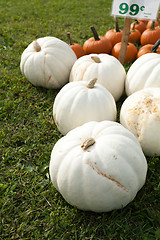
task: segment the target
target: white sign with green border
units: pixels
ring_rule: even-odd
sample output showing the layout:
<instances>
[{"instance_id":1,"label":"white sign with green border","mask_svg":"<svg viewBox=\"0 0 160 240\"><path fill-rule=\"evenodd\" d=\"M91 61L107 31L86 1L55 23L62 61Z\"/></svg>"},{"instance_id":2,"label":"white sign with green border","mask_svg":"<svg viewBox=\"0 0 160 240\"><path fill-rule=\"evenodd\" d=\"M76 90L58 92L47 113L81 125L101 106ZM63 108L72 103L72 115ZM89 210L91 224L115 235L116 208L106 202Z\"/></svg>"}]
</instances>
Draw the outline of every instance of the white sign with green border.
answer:
<instances>
[{"instance_id":1,"label":"white sign with green border","mask_svg":"<svg viewBox=\"0 0 160 240\"><path fill-rule=\"evenodd\" d=\"M156 20L159 7L160 3L160 0L113 0L112 7L112 15L116 15L117 16L134 18L145 19L151 19Z\"/></svg>"}]
</instances>

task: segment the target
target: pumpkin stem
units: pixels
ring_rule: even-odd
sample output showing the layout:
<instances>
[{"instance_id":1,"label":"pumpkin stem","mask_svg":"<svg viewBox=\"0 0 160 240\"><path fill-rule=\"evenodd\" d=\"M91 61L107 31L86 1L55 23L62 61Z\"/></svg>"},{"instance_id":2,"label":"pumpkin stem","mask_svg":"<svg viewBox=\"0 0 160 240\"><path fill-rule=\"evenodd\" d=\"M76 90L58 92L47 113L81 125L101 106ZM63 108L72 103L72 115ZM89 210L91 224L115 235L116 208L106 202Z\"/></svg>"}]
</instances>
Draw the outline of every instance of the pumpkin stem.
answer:
<instances>
[{"instance_id":1,"label":"pumpkin stem","mask_svg":"<svg viewBox=\"0 0 160 240\"><path fill-rule=\"evenodd\" d=\"M81 146L82 149L85 150L89 147L93 145L95 142L96 141L92 138L89 138L85 140Z\"/></svg>"},{"instance_id":2,"label":"pumpkin stem","mask_svg":"<svg viewBox=\"0 0 160 240\"><path fill-rule=\"evenodd\" d=\"M120 32L120 31L117 18L118 17L114 16L115 28L116 32Z\"/></svg>"},{"instance_id":3,"label":"pumpkin stem","mask_svg":"<svg viewBox=\"0 0 160 240\"><path fill-rule=\"evenodd\" d=\"M70 33L71 32L67 32L68 42L69 40L69 45L74 45L71 40Z\"/></svg>"},{"instance_id":4,"label":"pumpkin stem","mask_svg":"<svg viewBox=\"0 0 160 240\"><path fill-rule=\"evenodd\" d=\"M151 51L156 53L158 46L159 48L160 43L160 39L157 40L157 41L151 49Z\"/></svg>"},{"instance_id":5,"label":"pumpkin stem","mask_svg":"<svg viewBox=\"0 0 160 240\"><path fill-rule=\"evenodd\" d=\"M86 86L88 88L94 88L95 84L97 80L97 78L94 78L90 80Z\"/></svg>"},{"instance_id":6,"label":"pumpkin stem","mask_svg":"<svg viewBox=\"0 0 160 240\"><path fill-rule=\"evenodd\" d=\"M91 27L92 32L95 40L96 41L100 40L100 39L97 32L94 27Z\"/></svg>"},{"instance_id":7,"label":"pumpkin stem","mask_svg":"<svg viewBox=\"0 0 160 240\"><path fill-rule=\"evenodd\" d=\"M157 20L160 26L160 10L159 10L157 18Z\"/></svg>"},{"instance_id":8,"label":"pumpkin stem","mask_svg":"<svg viewBox=\"0 0 160 240\"><path fill-rule=\"evenodd\" d=\"M131 27L131 32L135 32L135 28L136 22L133 22L132 29Z\"/></svg>"},{"instance_id":9,"label":"pumpkin stem","mask_svg":"<svg viewBox=\"0 0 160 240\"><path fill-rule=\"evenodd\" d=\"M38 52L42 49L41 48L37 41L38 40L34 40L33 42L33 46L35 51Z\"/></svg>"},{"instance_id":10,"label":"pumpkin stem","mask_svg":"<svg viewBox=\"0 0 160 240\"><path fill-rule=\"evenodd\" d=\"M155 30L155 21L153 20L151 25L150 30Z\"/></svg>"},{"instance_id":11,"label":"pumpkin stem","mask_svg":"<svg viewBox=\"0 0 160 240\"><path fill-rule=\"evenodd\" d=\"M96 63L101 63L101 61L99 57L97 56L91 56L91 59Z\"/></svg>"},{"instance_id":12,"label":"pumpkin stem","mask_svg":"<svg viewBox=\"0 0 160 240\"><path fill-rule=\"evenodd\" d=\"M136 18L134 22L136 23L134 24L140 24L140 23Z\"/></svg>"}]
</instances>

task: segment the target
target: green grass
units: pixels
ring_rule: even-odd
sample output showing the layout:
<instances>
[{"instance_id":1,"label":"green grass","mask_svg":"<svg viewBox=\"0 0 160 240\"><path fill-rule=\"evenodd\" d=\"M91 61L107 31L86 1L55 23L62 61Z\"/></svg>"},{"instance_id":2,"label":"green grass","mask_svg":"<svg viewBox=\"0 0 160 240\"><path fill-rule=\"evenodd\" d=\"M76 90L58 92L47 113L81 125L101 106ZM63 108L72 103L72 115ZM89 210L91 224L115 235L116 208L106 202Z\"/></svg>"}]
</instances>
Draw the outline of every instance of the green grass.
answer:
<instances>
[{"instance_id":1,"label":"green grass","mask_svg":"<svg viewBox=\"0 0 160 240\"><path fill-rule=\"evenodd\" d=\"M54 99L58 91L44 89L32 86L22 75L19 68L21 55L30 42L36 38L47 36L55 36L67 42L67 32L70 31L72 40L81 44L91 36L90 26L94 25L100 35L104 35L107 30L114 27L113 20L110 15L112 1L96 0L80 1L48 0L0 0L0 54L1 58L0 63L0 94L1 98L0 107L0 135L1 139L0 152L1 161L0 180L0 239L94 239L117 240L121 239L132 240L140 239L145 240L160 240L160 165L159 158L147 158L148 164L148 171L146 184L139 192L134 201L124 208L120 210L107 213L94 213L81 211L69 205L65 201L52 185L48 175L48 166L50 159L51 150L56 142L61 136L54 124L52 113L52 108ZM123 96L117 104L119 110L124 98ZM119 19L120 27L123 27L123 19ZM126 65L126 70L130 67Z\"/></svg>"}]
</instances>

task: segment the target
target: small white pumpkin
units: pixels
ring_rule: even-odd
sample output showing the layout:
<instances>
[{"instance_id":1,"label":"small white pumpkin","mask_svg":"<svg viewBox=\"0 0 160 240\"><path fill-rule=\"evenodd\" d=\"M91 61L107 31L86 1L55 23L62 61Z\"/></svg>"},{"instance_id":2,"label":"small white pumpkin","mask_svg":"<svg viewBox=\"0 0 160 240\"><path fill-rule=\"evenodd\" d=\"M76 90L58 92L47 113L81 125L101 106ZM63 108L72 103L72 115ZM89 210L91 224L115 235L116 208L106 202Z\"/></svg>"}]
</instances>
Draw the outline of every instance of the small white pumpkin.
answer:
<instances>
[{"instance_id":1,"label":"small white pumpkin","mask_svg":"<svg viewBox=\"0 0 160 240\"><path fill-rule=\"evenodd\" d=\"M125 89L127 96L130 96L131 94L144 88L151 87L159 87L160 89L160 54L154 53L147 53L139 58L132 64L127 73L126 79L125 82Z\"/></svg>"},{"instance_id":2,"label":"small white pumpkin","mask_svg":"<svg viewBox=\"0 0 160 240\"><path fill-rule=\"evenodd\" d=\"M48 88L52 88L54 89L59 88L66 84L69 80L69 76L72 66L77 59L75 54L68 44L61 40L57 38L53 37L44 37L36 40L29 44L22 54L21 58L20 67L22 73L33 85Z\"/></svg>"},{"instance_id":3,"label":"small white pumpkin","mask_svg":"<svg viewBox=\"0 0 160 240\"><path fill-rule=\"evenodd\" d=\"M85 81L71 82L67 84L60 90L55 99L53 106L53 112L54 120L60 132L64 135L71 130L87 122L92 121L100 121L107 120L116 121L116 117L117 113L116 104L114 99L110 92L101 85L96 83L97 79L93 79L88 82Z\"/></svg>"},{"instance_id":4,"label":"small white pumpkin","mask_svg":"<svg viewBox=\"0 0 160 240\"><path fill-rule=\"evenodd\" d=\"M160 89L158 88L145 88L130 95L123 103L120 112L120 123L125 127L131 131L137 138L138 139L145 154L145 155L150 156L160 156Z\"/></svg>"},{"instance_id":5,"label":"small white pumpkin","mask_svg":"<svg viewBox=\"0 0 160 240\"><path fill-rule=\"evenodd\" d=\"M102 85L112 94L116 102L120 98L123 93L124 89L124 85L126 76L126 72L122 64L114 57L110 55L106 54L89 54L77 59L72 68L69 81L71 82L74 81L87 81L90 79L96 78L99 80L96 82Z\"/></svg>"},{"instance_id":6,"label":"small white pumpkin","mask_svg":"<svg viewBox=\"0 0 160 240\"><path fill-rule=\"evenodd\" d=\"M67 202L76 207L83 210L87 210L97 212L105 212L117 209L122 208L134 199L137 193L145 183L147 170L147 162L137 138L129 131L117 122L107 121L98 122L92 121L74 129L65 136L58 140L54 146L51 154L51 158L49 166L49 171L52 183L61 194Z\"/></svg>"}]
</instances>

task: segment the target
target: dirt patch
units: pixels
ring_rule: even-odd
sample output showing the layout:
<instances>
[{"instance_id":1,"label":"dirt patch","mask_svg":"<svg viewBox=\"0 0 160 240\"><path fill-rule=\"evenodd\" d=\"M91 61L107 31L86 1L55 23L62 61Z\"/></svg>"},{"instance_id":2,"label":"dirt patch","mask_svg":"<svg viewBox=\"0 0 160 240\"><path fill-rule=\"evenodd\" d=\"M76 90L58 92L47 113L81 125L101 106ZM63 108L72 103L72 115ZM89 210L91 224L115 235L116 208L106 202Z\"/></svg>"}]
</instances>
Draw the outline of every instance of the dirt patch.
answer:
<instances>
[{"instance_id":1,"label":"dirt patch","mask_svg":"<svg viewBox=\"0 0 160 240\"><path fill-rule=\"evenodd\" d=\"M101 171L98 167L96 162L93 163L88 160L86 163L87 164L95 171L96 171L96 173L102 176L103 177L104 177L113 182L120 188L125 191L128 192L127 188L111 176L109 175L107 175Z\"/></svg>"}]
</instances>

